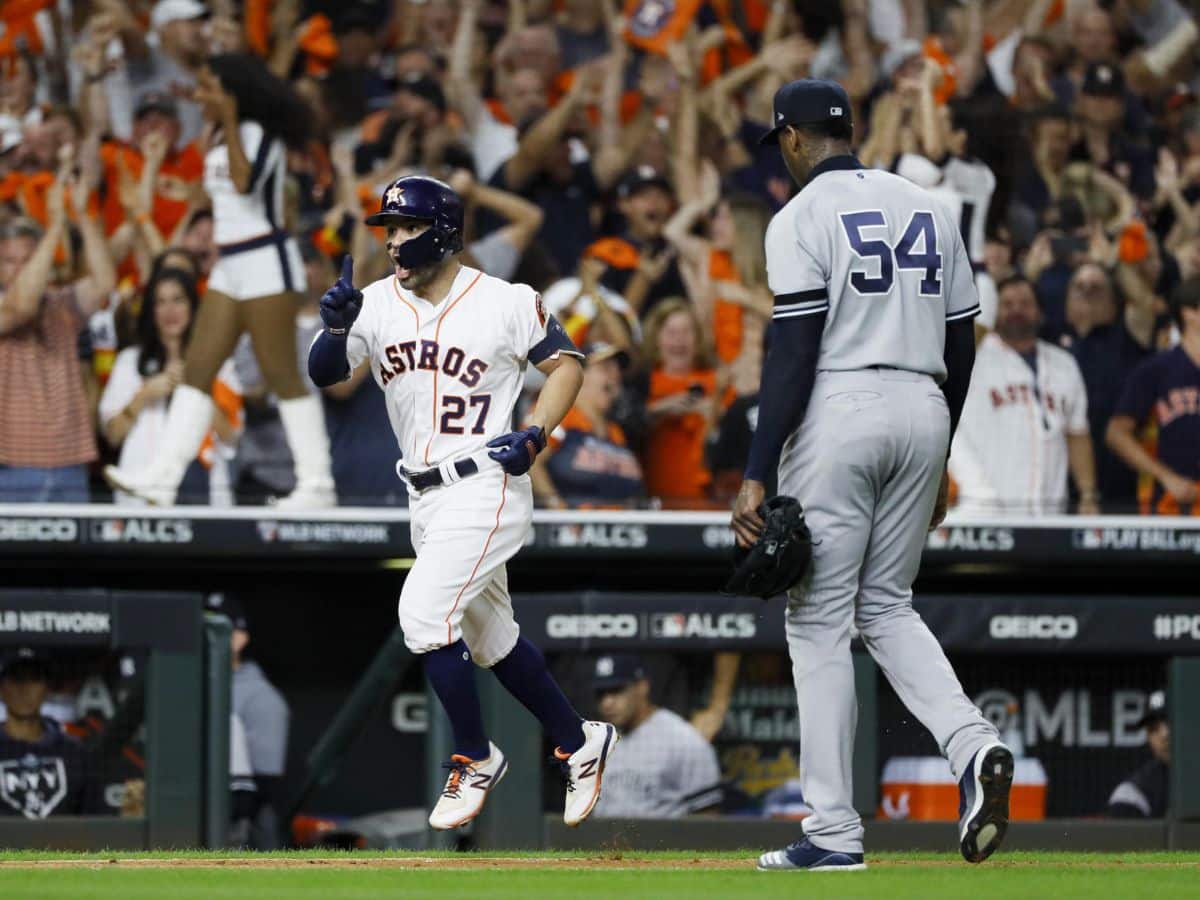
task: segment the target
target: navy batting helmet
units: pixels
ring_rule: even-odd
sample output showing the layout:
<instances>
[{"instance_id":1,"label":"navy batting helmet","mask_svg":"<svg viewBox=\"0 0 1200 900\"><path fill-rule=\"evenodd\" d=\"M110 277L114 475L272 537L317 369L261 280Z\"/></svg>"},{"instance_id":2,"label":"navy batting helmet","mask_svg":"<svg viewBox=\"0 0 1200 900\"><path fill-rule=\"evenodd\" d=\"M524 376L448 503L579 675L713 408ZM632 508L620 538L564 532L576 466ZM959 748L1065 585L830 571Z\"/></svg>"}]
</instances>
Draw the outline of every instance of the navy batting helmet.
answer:
<instances>
[{"instance_id":1,"label":"navy batting helmet","mask_svg":"<svg viewBox=\"0 0 1200 900\"><path fill-rule=\"evenodd\" d=\"M427 176L412 175L399 178L390 184L383 194L381 210L365 220L368 225L385 227L401 219L413 219L430 222L430 228L419 236L401 244L397 250L397 261L402 267L412 269L441 260L463 249L463 233L464 211L461 199L448 184Z\"/></svg>"}]
</instances>

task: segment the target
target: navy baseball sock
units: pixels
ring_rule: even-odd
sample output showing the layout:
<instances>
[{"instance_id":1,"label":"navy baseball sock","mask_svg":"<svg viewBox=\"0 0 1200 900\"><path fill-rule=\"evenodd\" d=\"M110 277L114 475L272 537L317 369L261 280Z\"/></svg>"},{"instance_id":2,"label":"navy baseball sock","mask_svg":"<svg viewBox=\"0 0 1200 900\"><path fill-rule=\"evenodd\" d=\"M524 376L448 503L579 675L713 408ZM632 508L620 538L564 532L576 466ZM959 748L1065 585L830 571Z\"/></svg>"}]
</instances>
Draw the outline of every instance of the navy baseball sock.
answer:
<instances>
[{"instance_id":1,"label":"navy baseball sock","mask_svg":"<svg viewBox=\"0 0 1200 900\"><path fill-rule=\"evenodd\" d=\"M450 720L454 736L455 752L474 760L487 759L490 751L483 724L481 708L475 678L475 668L465 643L461 639L451 644L423 654L423 663L426 676Z\"/></svg>"},{"instance_id":2,"label":"navy baseball sock","mask_svg":"<svg viewBox=\"0 0 1200 900\"><path fill-rule=\"evenodd\" d=\"M536 717L564 753L575 753L583 744L582 718L574 709L548 670L544 657L538 648L524 637L520 637L510 654L490 668L504 687Z\"/></svg>"}]
</instances>

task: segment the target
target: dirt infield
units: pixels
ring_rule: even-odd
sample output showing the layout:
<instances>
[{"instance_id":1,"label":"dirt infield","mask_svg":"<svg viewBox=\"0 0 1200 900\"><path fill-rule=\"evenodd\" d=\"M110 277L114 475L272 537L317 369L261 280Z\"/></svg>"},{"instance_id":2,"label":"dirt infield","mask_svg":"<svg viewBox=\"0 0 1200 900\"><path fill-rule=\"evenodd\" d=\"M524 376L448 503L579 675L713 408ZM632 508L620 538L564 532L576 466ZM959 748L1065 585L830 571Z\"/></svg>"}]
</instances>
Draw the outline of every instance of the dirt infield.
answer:
<instances>
[{"instance_id":1,"label":"dirt infield","mask_svg":"<svg viewBox=\"0 0 1200 900\"><path fill-rule=\"evenodd\" d=\"M704 871L754 869L755 857L749 853L745 858L624 858L620 856L542 857L531 856L505 857L476 856L436 857L404 856L355 858L351 856L287 858L269 857L191 858L186 857L49 859L45 860L0 860L0 870L103 869L244 869L267 870L334 869L391 869L437 871L456 870L528 870L563 871L600 870L604 871L655 870ZM1177 862L1129 860L1104 858L1093 861L1057 861L1051 859L992 860L986 868L1049 869L1200 869L1200 862L1188 861ZM895 869L908 868L965 868L967 864L955 859L882 859L868 861L871 868Z\"/></svg>"}]
</instances>

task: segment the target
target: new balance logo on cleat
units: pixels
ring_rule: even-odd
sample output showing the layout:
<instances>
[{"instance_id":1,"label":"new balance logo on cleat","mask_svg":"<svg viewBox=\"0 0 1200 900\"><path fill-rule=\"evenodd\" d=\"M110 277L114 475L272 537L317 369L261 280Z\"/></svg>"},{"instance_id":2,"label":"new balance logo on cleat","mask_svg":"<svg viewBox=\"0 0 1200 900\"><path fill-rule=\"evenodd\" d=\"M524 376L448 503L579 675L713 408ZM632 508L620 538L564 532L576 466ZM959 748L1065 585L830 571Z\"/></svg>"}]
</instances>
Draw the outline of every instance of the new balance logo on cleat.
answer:
<instances>
[{"instance_id":1,"label":"new balance logo on cleat","mask_svg":"<svg viewBox=\"0 0 1200 900\"><path fill-rule=\"evenodd\" d=\"M507 770L507 762L502 752L493 744L489 744L490 755L485 760L474 760L456 753L444 767L450 771L441 796L429 817L430 826L439 830L447 830L460 827L475 818L481 811L490 792L500 782Z\"/></svg>"},{"instance_id":2,"label":"new balance logo on cleat","mask_svg":"<svg viewBox=\"0 0 1200 900\"><path fill-rule=\"evenodd\" d=\"M599 799L605 764L619 740L619 735L612 724L600 722L582 722L585 739L583 745L570 756L559 750L555 750L555 759L562 768L566 790L564 821L570 827L576 826L589 816Z\"/></svg>"}]
</instances>

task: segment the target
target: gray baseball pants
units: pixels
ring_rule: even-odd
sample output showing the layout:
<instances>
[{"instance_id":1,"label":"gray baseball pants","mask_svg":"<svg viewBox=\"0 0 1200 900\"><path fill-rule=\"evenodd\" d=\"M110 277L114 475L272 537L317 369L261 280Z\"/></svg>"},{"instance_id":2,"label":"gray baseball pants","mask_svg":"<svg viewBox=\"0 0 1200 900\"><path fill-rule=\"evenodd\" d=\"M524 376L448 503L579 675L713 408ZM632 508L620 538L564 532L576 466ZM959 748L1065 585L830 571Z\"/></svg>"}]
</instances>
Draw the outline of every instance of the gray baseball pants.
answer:
<instances>
[{"instance_id":1,"label":"gray baseball pants","mask_svg":"<svg viewBox=\"0 0 1200 900\"><path fill-rule=\"evenodd\" d=\"M949 434L949 412L943 395L931 376L893 369L819 372L803 425L786 443L780 463L780 492L800 499L813 537L813 563L807 578L789 593L786 628L798 700L801 738L800 777L804 798L814 811L803 823L804 833L821 849L862 853L863 824L852 803L851 764L857 713L850 645L852 623L903 703L934 736L957 780L978 748L999 738L995 729L966 696L939 643L912 607L912 590L945 461Z\"/></svg>"}]
</instances>

